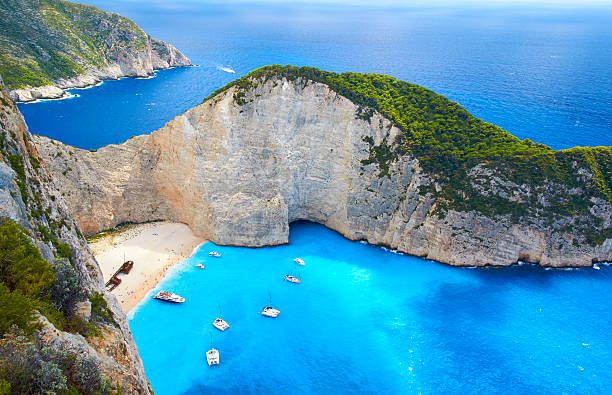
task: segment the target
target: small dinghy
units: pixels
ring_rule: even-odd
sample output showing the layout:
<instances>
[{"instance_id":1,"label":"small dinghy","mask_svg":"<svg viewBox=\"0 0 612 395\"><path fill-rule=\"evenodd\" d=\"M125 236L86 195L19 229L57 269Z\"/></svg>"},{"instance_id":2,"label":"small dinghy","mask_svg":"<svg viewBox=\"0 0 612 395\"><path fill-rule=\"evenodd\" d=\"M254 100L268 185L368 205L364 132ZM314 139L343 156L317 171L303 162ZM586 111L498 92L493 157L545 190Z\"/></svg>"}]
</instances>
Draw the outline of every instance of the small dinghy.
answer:
<instances>
[{"instance_id":1,"label":"small dinghy","mask_svg":"<svg viewBox=\"0 0 612 395\"><path fill-rule=\"evenodd\" d=\"M264 307L261 313L263 315L268 317L275 318L280 314L280 311L272 307L266 306L268 307Z\"/></svg>"},{"instance_id":2,"label":"small dinghy","mask_svg":"<svg viewBox=\"0 0 612 395\"><path fill-rule=\"evenodd\" d=\"M211 251L210 253L209 251L209 256L214 257L221 257L221 254L215 251Z\"/></svg>"},{"instance_id":3,"label":"small dinghy","mask_svg":"<svg viewBox=\"0 0 612 395\"><path fill-rule=\"evenodd\" d=\"M305 262L300 258L295 258L294 261L295 262L300 265L304 266L305 264Z\"/></svg>"},{"instance_id":4,"label":"small dinghy","mask_svg":"<svg viewBox=\"0 0 612 395\"><path fill-rule=\"evenodd\" d=\"M205 268L204 265L200 264L198 264L194 265L198 268L203 269Z\"/></svg>"},{"instance_id":5,"label":"small dinghy","mask_svg":"<svg viewBox=\"0 0 612 395\"><path fill-rule=\"evenodd\" d=\"M219 353L218 349L212 348L208 351L206 353L207 362L209 366L216 365L218 365L220 360Z\"/></svg>"},{"instance_id":6,"label":"small dinghy","mask_svg":"<svg viewBox=\"0 0 612 395\"><path fill-rule=\"evenodd\" d=\"M158 299L164 301L175 303L182 303L186 300L184 298L176 294L161 290L153 298Z\"/></svg>"},{"instance_id":7,"label":"small dinghy","mask_svg":"<svg viewBox=\"0 0 612 395\"><path fill-rule=\"evenodd\" d=\"M298 284L302 282L297 278L293 276L289 275L285 275L284 278L285 280L289 282Z\"/></svg>"}]
</instances>

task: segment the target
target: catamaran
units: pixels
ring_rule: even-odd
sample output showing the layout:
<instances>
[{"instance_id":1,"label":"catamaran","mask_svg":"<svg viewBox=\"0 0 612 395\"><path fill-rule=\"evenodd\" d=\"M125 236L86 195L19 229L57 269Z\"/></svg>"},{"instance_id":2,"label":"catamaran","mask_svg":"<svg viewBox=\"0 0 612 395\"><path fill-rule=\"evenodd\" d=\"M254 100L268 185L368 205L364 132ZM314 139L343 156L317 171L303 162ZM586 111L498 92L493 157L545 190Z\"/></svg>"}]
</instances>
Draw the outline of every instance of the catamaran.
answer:
<instances>
[{"instance_id":1,"label":"catamaran","mask_svg":"<svg viewBox=\"0 0 612 395\"><path fill-rule=\"evenodd\" d=\"M300 258L295 258L294 261L295 262L300 265L304 266L305 264L305 262Z\"/></svg>"},{"instance_id":2,"label":"catamaran","mask_svg":"<svg viewBox=\"0 0 612 395\"><path fill-rule=\"evenodd\" d=\"M207 352L206 353L207 362L209 366L216 365L218 365L220 360L219 353L218 349L213 348Z\"/></svg>"},{"instance_id":3,"label":"catamaran","mask_svg":"<svg viewBox=\"0 0 612 395\"><path fill-rule=\"evenodd\" d=\"M212 333L211 336L211 349L208 351L206 353L207 362L209 366L216 365L218 365L220 361L219 351L213 347L212 346Z\"/></svg>"},{"instance_id":4,"label":"catamaran","mask_svg":"<svg viewBox=\"0 0 612 395\"><path fill-rule=\"evenodd\" d=\"M186 300L184 298L176 294L161 290L153 298L158 299L164 301L175 303L182 303Z\"/></svg>"}]
</instances>

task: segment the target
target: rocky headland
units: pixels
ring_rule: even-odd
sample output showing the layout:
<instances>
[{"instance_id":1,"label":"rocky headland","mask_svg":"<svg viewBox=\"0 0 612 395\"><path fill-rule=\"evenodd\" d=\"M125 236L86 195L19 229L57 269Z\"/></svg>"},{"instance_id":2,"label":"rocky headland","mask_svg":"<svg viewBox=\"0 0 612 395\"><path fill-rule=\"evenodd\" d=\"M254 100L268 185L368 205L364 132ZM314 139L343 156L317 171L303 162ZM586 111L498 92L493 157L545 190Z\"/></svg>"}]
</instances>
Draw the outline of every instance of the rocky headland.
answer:
<instances>
[{"instance_id":1,"label":"rocky headland","mask_svg":"<svg viewBox=\"0 0 612 395\"><path fill-rule=\"evenodd\" d=\"M187 223L196 234L219 244L255 247L288 243L289 223L296 220L316 221L352 239L392 248L402 252L458 266L511 265L520 260L550 267L579 267L612 260L612 150L609 146L556 151L528 140L519 140L495 126L479 121L457 105L428 90L386 76L326 73L315 69L273 66L259 69L221 89L196 106L149 135L136 136L122 144L106 146L94 151L82 150L36 135L34 142L70 212L86 235L127 222L170 220Z\"/></svg>"},{"instance_id":2,"label":"rocky headland","mask_svg":"<svg viewBox=\"0 0 612 395\"><path fill-rule=\"evenodd\" d=\"M66 95L65 89L87 87L105 80L127 77L146 77L154 74L154 70L174 67L191 66L190 60L173 46L148 35L132 21L120 15L103 11L94 7L60 0L16 0L0 2L0 72L9 91L9 96L15 101L25 102L40 99L60 98Z\"/></svg>"},{"instance_id":3,"label":"rocky headland","mask_svg":"<svg viewBox=\"0 0 612 395\"><path fill-rule=\"evenodd\" d=\"M0 342L0 364L7 376L0 376L0 384L9 385L12 394L31 387L31 393L48 393L52 389L59 392L77 388L82 393L109 393L113 391L134 394L151 394L140 358L125 316L116 298L105 290L101 272L77 224L71 217L46 165L33 144L30 135L19 111L0 80L0 213L0 223L4 226L7 221L14 221L25 235L27 244L32 243L37 251L25 257L32 274L41 257L50 264L55 274L51 297L47 288L40 294L32 294L29 298L41 297L45 301L51 298L51 305L45 308L40 304L34 317L38 322L32 340L16 338L20 345L18 349L9 350L21 328L4 336ZM29 320L26 305L32 301L20 291L19 281L33 282L31 278L6 280L22 266L12 257L18 252L6 250L12 248L24 248L2 242L2 263L3 267L0 285L0 300L2 304L2 326ZM27 358L26 371L21 371L16 367L23 358ZM2 378L14 377L7 382ZM45 359L39 367L40 358Z\"/></svg>"}]
</instances>

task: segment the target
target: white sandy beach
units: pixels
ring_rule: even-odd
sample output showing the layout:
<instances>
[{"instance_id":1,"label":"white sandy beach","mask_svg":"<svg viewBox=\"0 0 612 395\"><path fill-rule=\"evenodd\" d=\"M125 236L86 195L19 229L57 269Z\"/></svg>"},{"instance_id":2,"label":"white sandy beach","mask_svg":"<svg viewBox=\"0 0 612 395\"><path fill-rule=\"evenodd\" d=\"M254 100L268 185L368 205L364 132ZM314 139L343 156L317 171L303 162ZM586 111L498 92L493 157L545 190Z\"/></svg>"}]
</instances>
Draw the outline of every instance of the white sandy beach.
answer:
<instances>
[{"instance_id":1,"label":"white sandy beach","mask_svg":"<svg viewBox=\"0 0 612 395\"><path fill-rule=\"evenodd\" d=\"M132 260L135 265L129 274L119 274L122 283L111 292L118 298L126 313L138 304L148 291L155 287L165 275L168 268L191 255L194 249L206 240L194 235L188 226L182 223L166 222L156 222L144 224L129 225L88 243L101 267L105 283L125 261Z\"/></svg>"}]
</instances>

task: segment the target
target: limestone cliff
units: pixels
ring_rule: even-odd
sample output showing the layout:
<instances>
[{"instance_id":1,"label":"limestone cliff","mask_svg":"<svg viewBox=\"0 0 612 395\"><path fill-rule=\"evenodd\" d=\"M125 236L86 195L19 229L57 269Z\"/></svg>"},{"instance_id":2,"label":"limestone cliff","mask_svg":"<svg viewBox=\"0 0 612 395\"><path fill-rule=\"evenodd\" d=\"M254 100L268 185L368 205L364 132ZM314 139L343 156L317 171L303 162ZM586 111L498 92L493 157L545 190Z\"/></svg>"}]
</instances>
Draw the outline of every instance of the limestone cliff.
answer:
<instances>
[{"instance_id":1,"label":"limestone cliff","mask_svg":"<svg viewBox=\"0 0 612 395\"><path fill-rule=\"evenodd\" d=\"M22 117L15 104L10 99L0 79L0 130L2 137L0 144L0 218L13 220L23 228L39 249L43 257L56 266L59 259L68 262L76 272L80 287L89 295L102 295L108 307L103 307L110 315L109 322L94 322L92 304L86 300L80 304L78 314L96 329L96 335L85 337L77 333L64 332L56 328L44 317L40 317L41 327L37 335L42 344L68 353L76 357L93 359L100 372L114 386L119 385L125 393L150 394L149 388L140 359L125 316L115 297L105 291L100 269L76 223L70 216L67 208L45 164L34 145Z\"/></svg>"},{"instance_id":2,"label":"limestone cliff","mask_svg":"<svg viewBox=\"0 0 612 395\"><path fill-rule=\"evenodd\" d=\"M155 69L164 69L177 66L189 66L192 62L173 46L149 36L132 21L119 15L102 11L94 7L58 0L13 0L0 2L0 73L10 91L10 96L16 101L29 101L41 98L58 98L65 95L64 89L93 85L102 80L115 79L122 77L144 77L152 75Z\"/></svg>"},{"instance_id":3,"label":"limestone cliff","mask_svg":"<svg viewBox=\"0 0 612 395\"><path fill-rule=\"evenodd\" d=\"M356 104L325 84L300 77L292 79L277 75L259 79L253 77L221 90L203 103L179 116L151 134L134 137L122 144L106 146L94 152L77 149L43 137L34 136L34 140L72 214L85 233L91 234L121 223L166 219L187 223L198 234L220 244L250 246L276 245L288 242L289 223L300 219L318 222L354 240L361 240L457 266L509 265L521 260L548 266L590 266L593 261L612 261L612 239L606 236L601 243L589 244L571 216L557 217L551 224L536 214L526 214L518 219L506 214L486 214L477 210L457 209L435 193L442 190L441 177L423 169L422 160L408 150L389 161L373 160L385 147L401 140L403 133L396 125L378 112ZM482 163L469 169L469 180L483 199L503 199L509 204L533 194L545 207L553 191L563 187L548 180L534 189L507 180L506 173ZM590 211L599 230L611 228L612 204L602 197L589 197ZM577 166L576 171L587 184L595 177L590 169ZM585 192L577 187L572 196Z\"/></svg>"}]
</instances>

